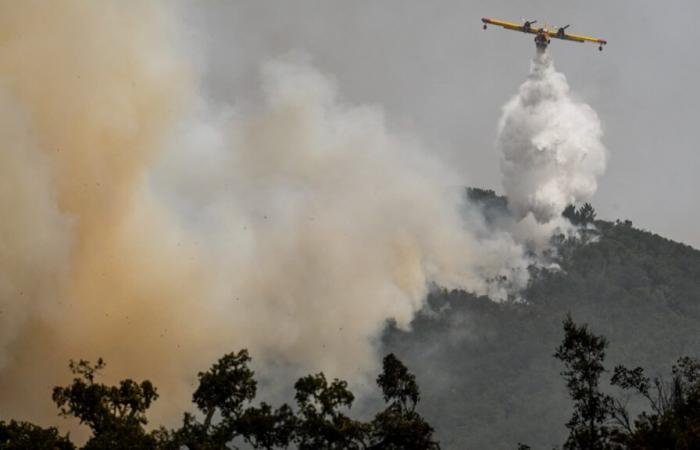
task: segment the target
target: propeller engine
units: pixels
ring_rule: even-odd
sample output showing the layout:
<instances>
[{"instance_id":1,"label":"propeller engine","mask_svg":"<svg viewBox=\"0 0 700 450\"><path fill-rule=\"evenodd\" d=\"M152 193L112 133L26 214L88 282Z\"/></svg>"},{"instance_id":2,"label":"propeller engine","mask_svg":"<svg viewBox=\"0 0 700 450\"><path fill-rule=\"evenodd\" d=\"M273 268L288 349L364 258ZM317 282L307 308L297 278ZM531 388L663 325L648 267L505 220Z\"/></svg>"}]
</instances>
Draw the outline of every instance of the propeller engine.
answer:
<instances>
[{"instance_id":1,"label":"propeller engine","mask_svg":"<svg viewBox=\"0 0 700 450\"><path fill-rule=\"evenodd\" d=\"M529 30L530 30L531 26L532 25L538 22L536 21L538 20L527 20L523 18L522 20L524 29Z\"/></svg>"}]
</instances>

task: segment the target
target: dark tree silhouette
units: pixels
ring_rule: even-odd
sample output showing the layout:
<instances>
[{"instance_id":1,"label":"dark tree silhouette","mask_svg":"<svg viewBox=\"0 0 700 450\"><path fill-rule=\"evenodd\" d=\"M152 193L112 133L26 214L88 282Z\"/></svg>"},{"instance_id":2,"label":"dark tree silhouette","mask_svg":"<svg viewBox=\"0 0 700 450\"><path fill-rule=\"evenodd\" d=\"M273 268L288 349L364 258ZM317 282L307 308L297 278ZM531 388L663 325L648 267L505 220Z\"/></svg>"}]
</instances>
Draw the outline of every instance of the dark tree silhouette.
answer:
<instances>
[{"instance_id":1,"label":"dark tree silhouette","mask_svg":"<svg viewBox=\"0 0 700 450\"><path fill-rule=\"evenodd\" d=\"M348 390L346 381L335 379L329 385L323 373L319 373L301 378L295 384L295 397L298 408L295 442L300 450L323 449L360 449L365 447L366 436L369 430L369 426L362 422L354 420L343 413L340 409L350 409L354 400L354 395Z\"/></svg>"},{"instance_id":2,"label":"dark tree silhouette","mask_svg":"<svg viewBox=\"0 0 700 450\"><path fill-rule=\"evenodd\" d=\"M414 376L392 353L384 357L382 373L377 377L377 382L383 393L384 398L388 405L386 409L377 415L372 423L372 442L369 448L374 449L401 450L439 449L439 445L433 438L433 429L416 411L416 406L420 399L420 392Z\"/></svg>"},{"instance_id":3,"label":"dark tree silhouette","mask_svg":"<svg viewBox=\"0 0 700 450\"><path fill-rule=\"evenodd\" d=\"M292 440L295 432L297 421L292 408L285 404L275 410L265 402L262 402L259 407L251 407L246 410L239 421L240 433L249 444L255 448L269 449L278 448L287 448Z\"/></svg>"},{"instance_id":4,"label":"dark tree silhouette","mask_svg":"<svg viewBox=\"0 0 700 450\"><path fill-rule=\"evenodd\" d=\"M586 225L595 221L596 215L595 209L593 207L590 203L586 203L578 210L579 221L581 224Z\"/></svg>"},{"instance_id":5,"label":"dark tree silhouette","mask_svg":"<svg viewBox=\"0 0 700 450\"><path fill-rule=\"evenodd\" d=\"M0 420L0 450L25 450L29 449L38 450L73 450L76 448L70 440L68 436L61 436L56 428L43 428L27 422L20 422L12 420L8 424Z\"/></svg>"},{"instance_id":6,"label":"dark tree silhouette","mask_svg":"<svg viewBox=\"0 0 700 450\"><path fill-rule=\"evenodd\" d=\"M77 362L71 361L69 367L76 376L68 387L54 387L53 399L59 409L61 415L67 417L75 417L91 428L93 434L83 449L151 449L156 448L156 440L153 435L145 432L143 426L147 424L145 412L158 397L155 387L148 380L138 383L130 379L123 380L116 386L108 386L95 381L96 375L106 366L101 358L95 365L83 360Z\"/></svg>"},{"instance_id":7,"label":"dark tree silhouette","mask_svg":"<svg viewBox=\"0 0 700 450\"><path fill-rule=\"evenodd\" d=\"M634 392L647 400L650 410L643 412L632 420L626 406L626 402L599 392L599 378L603 371L604 351L607 345L606 340L589 332L586 326L576 326L568 315L564 323L565 337L555 356L564 362L566 369L562 374L566 380L574 405L574 415L567 425L571 432L564 448L571 449L609 449L648 450L665 449L688 450L700 448L700 360L683 356L673 367L671 381L666 381L660 377L649 379L640 366L632 370L620 365L615 368L611 384L624 390Z\"/></svg>"},{"instance_id":8,"label":"dark tree silhouette","mask_svg":"<svg viewBox=\"0 0 700 450\"><path fill-rule=\"evenodd\" d=\"M606 424L610 416L610 412L613 406L613 401L611 397L601 392L599 388L600 376L605 370L603 364L607 342L604 337L595 335L589 331L586 325L579 326L574 323L571 316L567 315L564 324L565 337L554 356L564 363L565 370L561 373L565 380L569 394L574 403L574 411L572 417L566 425L570 433L563 448L573 450L600 450L610 448L611 428Z\"/></svg>"},{"instance_id":9,"label":"dark tree silhouette","mask_svg":"<svg viewBox=\"0 0 700 450\"><path fill-rule=\"evenodd\" d=\"M562 215L566 218L573 224L579 226L585 226L594 222L596 218L596 213L594 207L589 203L585 203L577 210L575 206L570 204L566 207L562 213Z\"/></svg>"},{"instance_id":10,"label":"dark tree silhouette","mask_svg":"<svg viewBox=\"0 0 700 450\"><path fill-rule=\"evenodd\" d=\"M634 421L634 425L630 423L629 414L621 401L615 404L615 416L622 431L617 440L627 448L634 449L680 449L687 450L700 448L700 361L693 358L683 357L672 367L672 377L669 383L658 376L652 380L645 376L641 366L631 370L621 366L616 367L611 383L626 390L631 390L647 399L651 411L640 414Z\"/></svg>"},{"instance_id":11,"label":"dark tree silhouette","mask_svg":"<svg viewBox=\"0 0 700 450\"><path fill-rule=\"evenodd\" d=\"M567 205L567 206L562 213L562 216L566 218L573 224L577 224L578 222L578 217L575 205L571 204Z\"/></svg>"},{"instance_id":12,"label":"dark tree silhouette","mask_svg":"<svg viewBox=\"0 0 700 450\"><path fill-rule=\"evenodd\" d=\"M198 373L199 385L193 396L193 401L204 416L203 422L198 421L195 416L189 413L185 414L182 428L172 433L162 432L163 440L169 442L168 448L179 448L183 446L191 450L229 449L232 442L239 436L255 448L271 448L288 446L294 427L294 414L286 404L276 410L266 403L261 403L259 407L250 406L256 395L257 385L253 372L248 366L251 359L246 349L222 356L208 371ZM220 419L215 423L213 419L217 412Z\"/></svg>"}]
</instances>

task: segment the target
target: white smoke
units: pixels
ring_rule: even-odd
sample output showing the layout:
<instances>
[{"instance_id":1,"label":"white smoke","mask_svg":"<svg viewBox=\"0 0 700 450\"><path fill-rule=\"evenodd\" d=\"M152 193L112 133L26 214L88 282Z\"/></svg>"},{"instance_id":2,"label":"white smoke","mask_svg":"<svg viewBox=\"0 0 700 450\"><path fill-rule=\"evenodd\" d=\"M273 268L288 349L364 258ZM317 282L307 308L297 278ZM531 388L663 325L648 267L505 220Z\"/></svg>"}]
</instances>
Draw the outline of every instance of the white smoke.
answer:
<instances>
[{"instance_id":1,"label":"white smoke","mask_svg":"<svg viewBox=\"0 0 700 450\"><path fill-rule=\"evenodd\" d=\"M259 359L288 362L349 377L375 370L375 343L389 318L405 328L423 305L430 283L488 294L499 301L527 281L527 265L522 248L509 235L490 232L476 214L464 214L464 191L451 188L464 181L417 143L387 130L380 109L347 105L340 101L334 82L307 64L290 58L266 64L262 70L264 103L252 111L214 111L207 105L184 124L155 174L154 187L180 210L180 215L207 247L216 293L213 303L225 305L217 317L226 317L226 336L221 343L248 347ZM500 280L508 277L507 288Z\"/></svg>"},{"instance_id":2,"label":"white smoke","mask_svg":"<svg viewBox=\"0 0 700 450\"><path fill-rule=\"evenodd\" d=\"M590 106L576 99L571 93L565 75L556 71L550 57L544 52L538 52L532 62L530 75L520 88L518 93L504 106L499 128L498 144L502 152L501 163L504 187L511 209L520 218L532 213L538 222L544 223L557 218L567 205L590 200L597 188L597 178L604 172L606 164L606 150L601 142L602 128L598 116Z\"/></svg>"}]
</instances>

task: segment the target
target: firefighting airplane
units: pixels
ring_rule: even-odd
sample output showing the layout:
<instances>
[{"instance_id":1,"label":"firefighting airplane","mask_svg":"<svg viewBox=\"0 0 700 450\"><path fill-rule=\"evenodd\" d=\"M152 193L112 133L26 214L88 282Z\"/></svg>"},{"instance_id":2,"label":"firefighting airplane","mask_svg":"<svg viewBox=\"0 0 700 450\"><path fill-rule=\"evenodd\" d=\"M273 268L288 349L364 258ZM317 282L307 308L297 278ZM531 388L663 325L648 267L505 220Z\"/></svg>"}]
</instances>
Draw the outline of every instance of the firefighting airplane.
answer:
<instances>
[{"instance_id":1,"label":"firefighting airplane","mask_svg":"<svg viewBox=\"0 0 700 450\"><path fill-rule=\"evenodd\" d=\"M593 37L566 33L566 29L570 26L559 27L556 31L549 30L547 26L539 28L532 26L538 21L534 20L524 20L522 25L515 23L488 18L482 18L483 25L483 29L486 30L488 24L500 26L506 29L518 31L526 33L535 34L535 40L536 46L539 50L544 51L553 38L578 42L589 42L598 43L600 52L607 43L606 40Z\"/></svg>"}]
</instances>

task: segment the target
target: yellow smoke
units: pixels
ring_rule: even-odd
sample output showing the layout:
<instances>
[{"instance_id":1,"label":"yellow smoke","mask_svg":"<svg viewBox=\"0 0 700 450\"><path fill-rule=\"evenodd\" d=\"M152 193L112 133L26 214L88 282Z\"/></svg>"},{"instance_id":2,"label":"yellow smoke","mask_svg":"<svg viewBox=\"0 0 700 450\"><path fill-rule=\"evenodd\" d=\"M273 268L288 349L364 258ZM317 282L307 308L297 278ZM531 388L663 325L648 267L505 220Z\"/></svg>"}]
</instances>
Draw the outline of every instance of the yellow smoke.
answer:
<instances>
[{"instance_id":1,"label":"yellow smoke","mask_svg":"<svg viewBox=\"0 0 700 450\"><path fill-rule=\"evenodd\" d=\"M56 415L49 405L51 386L64 379L67 359L104 355L116 371L157 378L177 369L169 355L188 342L170 336L186 318L186 308L204 294L199 271L189 261L197 255L178 246L178 236L162 210L142 193L145 171L158 155L165 133L186 107L192 91L188 68L174 49L174 18L157 2L22 1L0 3L0 107L2 134L1 196L3 219L1 263L5 277L2 287L0 401L4 411L21 417L40 418Z\"/></svg>"}]
</instances>

